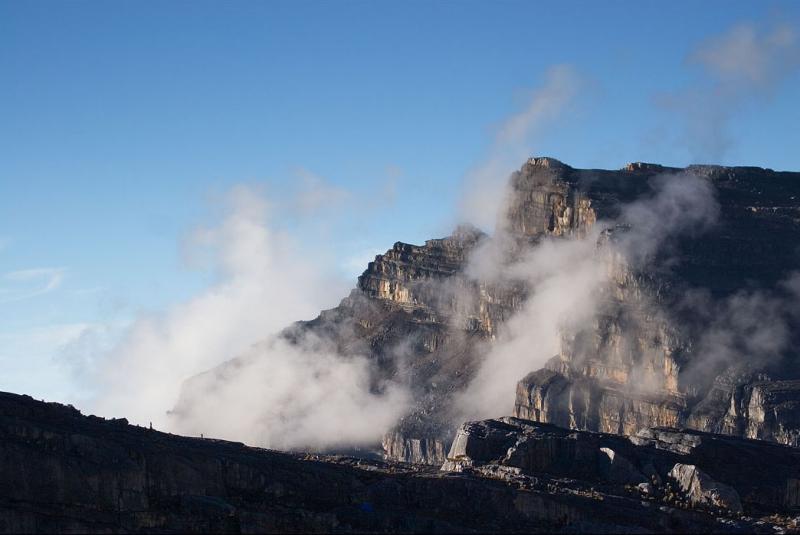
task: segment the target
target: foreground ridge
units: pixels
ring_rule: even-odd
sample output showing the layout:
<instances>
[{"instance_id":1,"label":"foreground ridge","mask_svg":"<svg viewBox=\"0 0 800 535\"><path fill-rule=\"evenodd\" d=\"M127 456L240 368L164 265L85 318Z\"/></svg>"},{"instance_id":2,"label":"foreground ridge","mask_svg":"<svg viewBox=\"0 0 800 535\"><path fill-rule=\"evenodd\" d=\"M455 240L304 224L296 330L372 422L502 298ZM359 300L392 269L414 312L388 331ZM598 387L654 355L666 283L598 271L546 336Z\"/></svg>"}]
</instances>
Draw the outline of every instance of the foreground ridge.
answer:
<instances>
[{"instance_id":1,"label":"foreground ridge","mask_svg":"<svg viewBox=\"0 0 800 535\"><path fill-rule=\"evenodd\" d=\"M785 516L760 521L734 512L695 510L653 503L627 492L611 478L578 479L586 474L562 473L560 464L542 465L535 478L511 477L501 470L467 473L451 473L423 466L340 457L276 452L225 441L178 436L130 425L127 421L85 416L72 407L37 401L29 397L0 392L0 532L254 532L553 532L643 531L724 532L780 531L793 525ZM798 504L796 483L786 507L769 506L760 513L785 513ZM750 448L762 448L775 458L775 446L751 440ZM566 436L570 432L547 425L548 434ZM576 433L579 442L592 439L593 433ZM708 438L713 448L714 435L696 434ZM472 441L464 451L474 455ZM543 437L543 448L553 438ZM751 503L743 501L746 514Z\"/></svg>"}]
</instances>

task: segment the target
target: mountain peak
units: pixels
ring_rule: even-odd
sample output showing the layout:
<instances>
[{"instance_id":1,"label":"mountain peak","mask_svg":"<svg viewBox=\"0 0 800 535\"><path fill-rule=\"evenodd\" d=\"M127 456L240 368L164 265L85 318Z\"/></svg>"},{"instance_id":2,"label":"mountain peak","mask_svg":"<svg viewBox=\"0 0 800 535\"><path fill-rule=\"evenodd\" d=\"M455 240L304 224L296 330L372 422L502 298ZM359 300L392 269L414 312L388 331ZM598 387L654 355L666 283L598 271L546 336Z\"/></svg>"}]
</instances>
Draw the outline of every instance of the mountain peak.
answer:
<instances>
[{"instance_id":1,"label":"mountain peak","mask_svg":"<svg viewBox=\"0 0 800 535\"><path fill-rule=\"evenodd\" d=\"M566 168L571 167L557 159L550 157L544 156L539 157L532 157L527 160L527 164L531 166L551 169Z\"/></svg>"}]
</instances>

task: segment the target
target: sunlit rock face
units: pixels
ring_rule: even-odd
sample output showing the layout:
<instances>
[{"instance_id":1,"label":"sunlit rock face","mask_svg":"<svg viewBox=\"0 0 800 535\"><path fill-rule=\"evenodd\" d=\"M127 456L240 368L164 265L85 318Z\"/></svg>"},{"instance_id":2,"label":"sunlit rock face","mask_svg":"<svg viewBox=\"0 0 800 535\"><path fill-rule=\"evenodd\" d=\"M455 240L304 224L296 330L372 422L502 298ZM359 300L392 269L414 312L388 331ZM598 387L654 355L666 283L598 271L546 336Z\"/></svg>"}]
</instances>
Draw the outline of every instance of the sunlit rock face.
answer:
<instances>
[{"instance_id":1,"label":"sunlit rock face","mask_svg":"<svg viewBox=\"0 0 800 535\"><path fill-rule=\"evenodd\" d=\"M514 416L574 428L621 434L634 434L642 428L657 426L678 426L687 407L686 396L679 386L681 361L688 351L689 343L685 336L658 306L659 283L645 274L632 270L621 258L613 258L609 265L608 282L599 288L599 306L590 325L577 330L566 329L562 332L560 350L543 369L531 373L521 380L517 387ZM607 239L606 235L601 235L601 241Z\"/></svg>"},{"instance_id":2,"label":"sunlit rock face","mask_svg":"<svg viewBox=\"0 0 800 535\"><path fill-rule=\"evenodd\" d=\"M484 283L465 276L463 272L471 254L488 236L473 227L461 226L448 238L428 240L422 247L398 242L385 254L377 256L358 279L358 289L360 293L385 305L397 305L420 321L425 317L431 324L445 324L456 329L491 337L495 332L496 326L501 323L515 310L519 308L524 298L521 288ZM429 350L436 350L435 340L429 340L424 343Z\"/></svg>"}]
</instances>

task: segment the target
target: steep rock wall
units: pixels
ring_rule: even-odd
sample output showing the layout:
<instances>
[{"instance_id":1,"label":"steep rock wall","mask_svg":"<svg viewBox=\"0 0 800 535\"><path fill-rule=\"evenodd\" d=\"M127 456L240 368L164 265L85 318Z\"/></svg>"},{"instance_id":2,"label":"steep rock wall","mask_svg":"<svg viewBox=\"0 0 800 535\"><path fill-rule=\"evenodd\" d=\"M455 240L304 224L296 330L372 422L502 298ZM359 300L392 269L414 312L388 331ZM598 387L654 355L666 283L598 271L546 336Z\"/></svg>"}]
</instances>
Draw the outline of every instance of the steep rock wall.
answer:
<instances>
[{"instance_id":1,"label":"steep rock wall","mask_svg":"<svg viewBox=\"0 0 800 535\"><path fill-rule=\"evenodd\" d=\"M684 371L705 354L693 345L695 335L673 308L684 290L702 288L720 300L756 282L769 289L799 265L796 245L800 230L800 175L753 168L727 168L715 166L692 166L686 170L713 184L721 212L719 224L705 234L683 240L665 255L657 255L646 264L632 268L623 258L610 263L609 283L601 289L601 305L592 326L577 332L563 332L561 350L543 370L525 376L518 385L514 415L575 428L631 435L644 427L684 425L701 430L797 444L800 386L796 380L781 380L798 378L796 346L787 350L781 363L769 362L754 354L751 363L730 363L702 376ZM679 170L633 163L620 173L598 172L590 179L587 173L559 166L558 174L563 183L580 190L590 200L597 219L615 218L621 205L646 193L650 177ZM515 205L514 219L527 217L538 224L542 218L540 203L529 195L530 186L525 185L519 198L532 200ZM776 254L768 260L759 254L772 242ZM531 178L525 183L536 189L540 179ZM605 229L600 240L606 239L617 229ZM670 262L668 270L658 264L666 259ZM543 174L552 178L552 164ZM790 335L797 341L797 329ZM748 373L736 372L744 367Z\"/></svg>"}]
</instances>

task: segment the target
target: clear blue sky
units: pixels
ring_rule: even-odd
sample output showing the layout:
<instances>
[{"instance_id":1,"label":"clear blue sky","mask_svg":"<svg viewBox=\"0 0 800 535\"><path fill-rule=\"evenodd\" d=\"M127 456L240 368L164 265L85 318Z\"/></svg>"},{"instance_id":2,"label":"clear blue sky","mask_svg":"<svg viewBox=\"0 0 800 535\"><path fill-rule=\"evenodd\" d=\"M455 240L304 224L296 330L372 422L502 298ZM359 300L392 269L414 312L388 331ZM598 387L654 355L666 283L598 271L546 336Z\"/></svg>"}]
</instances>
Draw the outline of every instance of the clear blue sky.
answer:
<instances>
[{"instance_id":1,"label":"clear blue sky","mask_svg":"<svg viewBox=\"0 0 800 535\"><path fill-rule=\"evenodd\" d=\"M800 2L671 1L543 2L400 2L8 1L0 1L0 278L0 365L31 359L31 374L44 373L50 355L84 324L96 324L164 308L203 290L213 275L187 266L181 255L181 241L196 226L214 221L213 198L238 183L263 184L277 196L290 189L302 168L357 196L362 204L379 196L380 184L392 182L395 193L390 207L338 222L336 235L326 237L341 252L332 269L351 274L350 259L401 240L416 242L445 233L453 222L462 178L486 156L494 126L518 111L552 65L571 64L584 81L573 109L538 136L530 153L552 155L574 166L617 168L634 159L683 166L698 158L674 139L682 120L676 112L658 104L663 95L709 84L688 57L699 44L741 23L767 29L782 23L798 28ZM800 80L795 70L755 97L738 100L729 122L731 145L714 163L759 165L779 169L800 169ZM33 384L10 378L0 388L21 390ZM300 233L312 244L316 236Z\"/></svg>"}]
</instances>

